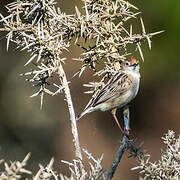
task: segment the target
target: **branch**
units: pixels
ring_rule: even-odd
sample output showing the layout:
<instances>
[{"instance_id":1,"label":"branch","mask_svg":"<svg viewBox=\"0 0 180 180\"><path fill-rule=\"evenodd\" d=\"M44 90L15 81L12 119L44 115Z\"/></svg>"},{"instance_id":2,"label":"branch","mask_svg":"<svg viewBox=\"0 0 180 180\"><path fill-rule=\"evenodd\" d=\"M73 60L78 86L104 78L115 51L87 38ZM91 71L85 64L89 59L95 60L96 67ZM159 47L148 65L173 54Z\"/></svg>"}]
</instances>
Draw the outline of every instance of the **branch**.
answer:
<instances>
[{"instance_id":1,"label":"branch","mask_svg":"<svg viewBox=\"0 0 180 180\"><path fill-rule=\"evenodd\" d=\"M125 136L123 136L123 138L121 142L121 144L116 154L115 160L113 162L108 172L106 180L108 180L112 179L113 176L120 161L125 150L127 146L128 141L129 141L127 137Z\"/></svg>"},{"instance_id":2,"label":"branch","mask_svg":"<svg viewBox=\"0 0 180 180\"><path fill-rule=\"evenodd\" d=\"M72 101L71 95L68 83L66 76L66 75L63 68L61 63L59 63L58 68L58 72L62 85L64 88L64 90L68 106L70 118L72 132L73 136L73 140L75 148L75 152L76 158L80 159L81 163L80 165L81 167L82 172L85 172L83 163L82 162L82 155L80 145L78 133L76 120L75 116L74 107Z\"/></svg>"},{"instance_id":3,"label":"branch","mask_svg":"<svg viewBox=\"0 0 180 180\"><path fill-rule=\"evenodd\" d=\"M129 150L130 152L130 156L128 157L133 157L131 156L136 157L138 155L142 155L142 152L138 153L141 146L141 145L137 147L132 143L132 139L131 141L127 136L124 135L122 140L120 144L120 146L116 154L115 160L113 162L107 174L106 180L110 180L112 179L118 165L125 151L125 150Z\"/></svg>"}]
</instances>

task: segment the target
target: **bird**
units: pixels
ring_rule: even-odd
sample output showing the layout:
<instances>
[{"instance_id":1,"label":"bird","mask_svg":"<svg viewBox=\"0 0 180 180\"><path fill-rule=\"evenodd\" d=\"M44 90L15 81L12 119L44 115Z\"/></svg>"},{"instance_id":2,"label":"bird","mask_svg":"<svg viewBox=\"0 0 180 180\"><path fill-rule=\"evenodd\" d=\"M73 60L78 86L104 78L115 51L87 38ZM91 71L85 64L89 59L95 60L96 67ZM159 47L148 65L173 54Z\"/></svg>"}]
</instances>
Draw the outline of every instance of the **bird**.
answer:
<instances>
[{"instance_id":1,"label":"bird","mask_svg":"<svg viewBox=\"0 0 180 180\"><path fill-rule=\"evenodd\" d=\"M78 120L84 116L84 115L92 112L97 110L106 111L111 110L112 115L118 126L122 132L123 134L127 134L128 130L127 131L122 129L116 116L116 113L117 109L122 108L129 104L135 97L137 94L139 89L140 79L140 75L139 68L140 70L139 61L134 58L135 57L131 57L124 60L120 62L120 67L116 72L102 88L92 100L88 106L86 106L82 113L78 116L77 116L76 120Z\"/></svg>"}]
</instances>

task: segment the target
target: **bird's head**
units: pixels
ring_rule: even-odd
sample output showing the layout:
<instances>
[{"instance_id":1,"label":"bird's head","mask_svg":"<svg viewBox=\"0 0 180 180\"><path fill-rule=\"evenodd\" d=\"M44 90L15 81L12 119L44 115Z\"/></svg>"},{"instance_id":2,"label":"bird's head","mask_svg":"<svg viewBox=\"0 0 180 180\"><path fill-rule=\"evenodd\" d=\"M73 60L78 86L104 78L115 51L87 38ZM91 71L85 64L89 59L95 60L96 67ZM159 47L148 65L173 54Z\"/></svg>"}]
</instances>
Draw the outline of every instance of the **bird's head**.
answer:
<instances>
[{"instance_id":1,"label":"bird's head","mask_svg":"<svg viewBox=\"0 0 180 180\"><path fill-rule=\"evenodd\" d=\"M122 63L122 67L124 70L128 70L139 71L139 61L132 57L130 58L129 58L123 61Z\"/></svg>"}]
</instances>

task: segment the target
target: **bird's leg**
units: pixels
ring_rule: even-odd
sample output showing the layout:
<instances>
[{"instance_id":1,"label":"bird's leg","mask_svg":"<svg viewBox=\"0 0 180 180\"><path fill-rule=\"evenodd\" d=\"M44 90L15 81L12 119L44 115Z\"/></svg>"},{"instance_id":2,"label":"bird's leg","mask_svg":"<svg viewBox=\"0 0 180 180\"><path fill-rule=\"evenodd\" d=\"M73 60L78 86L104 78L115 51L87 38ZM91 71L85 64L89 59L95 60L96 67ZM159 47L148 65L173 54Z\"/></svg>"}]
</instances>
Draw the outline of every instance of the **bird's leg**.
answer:
<instances>
[{"instance_id":1,"label":"bird's leg","mask_svg":"<svg viewBox=\"0 0 180 180\"><path fill-rule=\"evenodd\" d=\"M129 133L130 127L129 126L130 122L129 115L129 106L127 106L129 105L125 106L123 110L124 120L124 130L128 135Z\"/></svg>"},{"instance_id":2,"label":"bird's leg","mask_svg":"<svg viewBox=\"0 0 180 180\"><path fill-rule=\"evenodd\" d=\"M124 132L121 126L120 125L120 124L116 116L116 111L117 109L115 107L114 110L113 108L111 112L119 128L124 135Z\"/></svg>"}]
</instances>

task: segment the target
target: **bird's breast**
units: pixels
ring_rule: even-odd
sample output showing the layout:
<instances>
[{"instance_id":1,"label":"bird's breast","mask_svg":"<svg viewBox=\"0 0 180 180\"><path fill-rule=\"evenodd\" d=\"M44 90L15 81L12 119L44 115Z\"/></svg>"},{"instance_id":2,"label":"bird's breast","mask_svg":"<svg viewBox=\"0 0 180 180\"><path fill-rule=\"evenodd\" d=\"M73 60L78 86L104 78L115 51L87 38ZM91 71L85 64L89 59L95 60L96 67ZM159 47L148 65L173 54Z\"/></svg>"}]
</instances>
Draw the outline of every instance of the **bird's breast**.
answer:
<instances>
[{"instance_id":1,"label":"bird's breast","mask_svg":"<svg viewBox=\"0 0 180 180\"><path fill-rule=\"evenodd\" d=\"M101 111L105 111L110 110L114 108L120 108L126 105L134 99L138 92L139 88L140 79L140 75L138 74L130 74L131 83L132 83L130 87L127 91L122 94L117 95L119 94L118 93L114 96L113 96L108 100L103 103L100 104L96 106L96 109L100 109Z\"/></svg>"},{"instance_id":2,"label":"bird's breast","mask_svg":"<svg viewBox=\"0 0 180 180\"><path fill-rule=\"evenodd\" d=\"M120 108L126 105L134 99L138 92L139 88L140 78L136 78L132 80L132 85L130 89L122 95L121 95L115 99L114 100L113 105L114 107L118 107Z\"/></svg>"}]
</instances>

